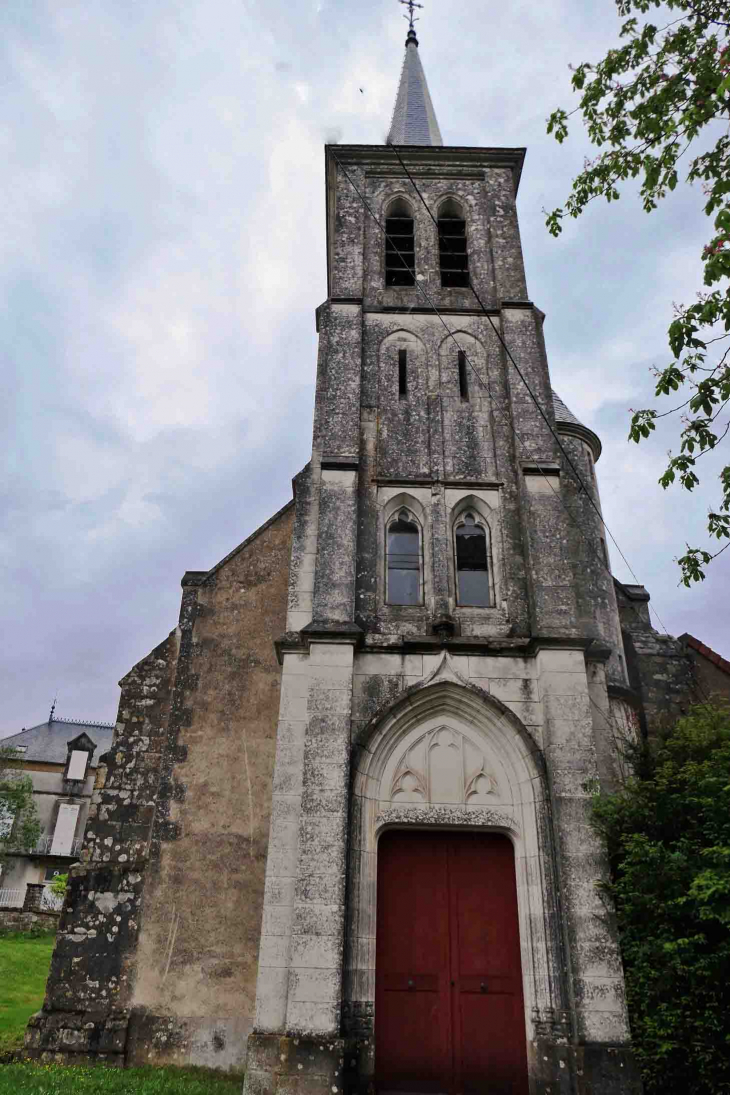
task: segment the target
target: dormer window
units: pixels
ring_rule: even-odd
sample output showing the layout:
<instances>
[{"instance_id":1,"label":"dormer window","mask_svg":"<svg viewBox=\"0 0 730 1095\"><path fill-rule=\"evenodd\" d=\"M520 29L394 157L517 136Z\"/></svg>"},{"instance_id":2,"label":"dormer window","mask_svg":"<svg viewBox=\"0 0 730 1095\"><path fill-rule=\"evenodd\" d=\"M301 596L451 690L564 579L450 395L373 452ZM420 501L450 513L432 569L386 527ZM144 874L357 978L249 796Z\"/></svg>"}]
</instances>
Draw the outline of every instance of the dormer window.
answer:
<instances>
[{"instance_id":1,"label":"dormer window","mask_svg":"<svg viewBox=\"0 0 730 1095\"><path fill-rule=\"evenodd\" d=\"M95 744L87 734L83 733L67 743L67 759L63 780L73 783L79 783L86 780L91 761L96 748Z\"/></svg>"},{"instance_id":2,"label":"dormer window","mask_svg":"<svg viewBox=\"0 0 730 1095\"><path fill-rule=\"evenodd\" d=\"M458 604L462 606L489 607L491 603L491 596L488 557L488 542L486 529L477 520L474 514L469 511L455 528L455 552Z\"/></svg>"},{"instance_id":3,"label":"dormer window","mask_svg":"<svg viewBox=\"0 0 730 1095\"><path fill-rule=\"evenodd\" d=\"M466 232L466 226L462 206L453 199L448 199L440 205L438 212L438 226L441 279L441 287L470 287L469 277Z\"/></svg>"},{"instance_id":4,"label":"dormer window","mask_svg":"<svg viewBox=\"0 0 730 1095\"><path fill-rule=\"evenodd\" d=\"M402 198L396 198L389 205L386 214L385 285L391 287L411 287L415 285L415 252L413 215L410 205Z\"/></svg>"}]
</instances>

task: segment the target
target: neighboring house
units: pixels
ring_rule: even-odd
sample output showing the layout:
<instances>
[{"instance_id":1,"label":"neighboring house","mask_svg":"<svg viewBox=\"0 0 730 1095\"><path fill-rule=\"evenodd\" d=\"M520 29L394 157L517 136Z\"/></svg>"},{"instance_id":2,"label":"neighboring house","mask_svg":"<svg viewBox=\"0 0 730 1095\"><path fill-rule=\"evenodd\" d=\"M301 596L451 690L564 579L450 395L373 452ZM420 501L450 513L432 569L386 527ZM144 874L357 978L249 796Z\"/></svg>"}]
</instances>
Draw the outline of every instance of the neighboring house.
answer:
<instances>
[{"instance_id":1,"label":"neighboring house","mask_svg":"<svg viewBox=\"0 0 730 1095\"><path fill-rule=\"evenodd\" d=\"M38 842L24 854L12 854L0 879L0 907L18 907L23 905L27 884L50 883L57 874L66 873L71 863L78 859L100 758L112 744L113 724L60 719L50 716L49 721L0 740L2 747L15 749L25 774L31 777L34 789L34 799L42 829Z\"/></svg>"}]
</instances>

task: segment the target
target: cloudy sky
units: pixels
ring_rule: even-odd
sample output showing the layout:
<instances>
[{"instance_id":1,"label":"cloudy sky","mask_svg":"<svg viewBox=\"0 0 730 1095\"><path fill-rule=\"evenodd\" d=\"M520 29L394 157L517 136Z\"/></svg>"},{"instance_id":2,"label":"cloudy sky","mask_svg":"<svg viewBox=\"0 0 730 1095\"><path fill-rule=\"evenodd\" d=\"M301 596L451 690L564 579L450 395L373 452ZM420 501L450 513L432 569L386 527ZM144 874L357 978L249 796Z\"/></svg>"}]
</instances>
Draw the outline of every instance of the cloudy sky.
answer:
<instances>
[{"instance_id":1,"label":"cloudy sky","mask_svg":"<svg viewBox=\"0 0 730 1095\"><path fill-rule=\"evenodd\" d=\"M0 548L4 568L0 735L43 721L57 692L59 716L114 720L120 676L176 625L182 572L211 566L290 498L290 477L308 460L316 348L314 309L325 297L323 143L382 143L394 101L406 27L396 0L292 0L280 5L252 0L5 0L0 13L0 181L4 224L0 244L4 520ZM693 632L728 656L729 551L697 589L678 588L675 558L687 539L701 543L704 513L716 497L710 463L694 498L656 486L671 435L639 448L626 442L629 409L649 402L652 366L667 360L665 333L673 301L690 300L699 282L699 251L708 233L699 193L686 188L650 217L629 196L613 207L597 206L554 241L545 230L542 209L560 204L588 149L578 129L562 148L545 135L545 117L558 105L571 106L568 63L602 55L619 25L612 0L514 0L509 4L429 0L419 27L421 54L446 144L528 146L519 205L530 293L544 312L553 383L563 398L605 441L599 472L606 519L668 630ZM616 576L632 579L613 550Z\"/></svg>"}]
</instances>

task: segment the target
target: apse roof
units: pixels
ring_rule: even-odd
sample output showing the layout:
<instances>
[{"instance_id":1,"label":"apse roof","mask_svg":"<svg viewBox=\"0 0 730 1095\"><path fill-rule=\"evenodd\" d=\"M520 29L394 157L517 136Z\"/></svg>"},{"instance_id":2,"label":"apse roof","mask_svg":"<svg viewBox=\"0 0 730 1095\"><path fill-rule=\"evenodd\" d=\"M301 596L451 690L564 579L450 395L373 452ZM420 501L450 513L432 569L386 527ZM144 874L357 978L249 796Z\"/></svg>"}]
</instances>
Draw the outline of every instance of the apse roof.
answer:
<instances>
[{"instance_id":1,"label":"apse roof","mask_svg":"<svg viewBox=\"0 0 730 1095\"><path fill-rule=\"evenodd\" d=\"M566 433L574 433L590 443L595 461L599 458L602 446L600 440L594 431L584 425L570 410L553 389L552 398L557 427L562 426Z\"/></svg>"},{"instance_id":2,"label":"apse roof","mask_svg":"<svg viewBox=\"0 0 730 1095\"><path fill-rule=\"evenodd\" d=\"M409 30L397 96L387 141L388 144L409 145L442 146L443 142L429 92L425 75L418 52L418 41L413 30Z\"/></svg>"},{"instance_id":3,"label":"apse roof","mask_svg":"<svg viewBox=\"0 0 730 1095\"><path fill-rule=\"evenodd\" d=\"M67 744L84 732L97 745L92 760L92 765L96 764L100 756L111 747L114 729L113 724L78 721L77 720L55 719L24 730L17 734L0 739L0 748L20 748L19 760L63 764L67 762Z\"/></svg>"},{"instance_id":4,"label":"apse roof","mask_svg":"<svg viewBox=\"0 0 730 1095\"><path fill-rule=\"evenodd\" d=\"M569 409L554 390L552 390L552 396L556 422L570 423L581 426L584 426L580 421Z\"/></svg>"}]
</instances>

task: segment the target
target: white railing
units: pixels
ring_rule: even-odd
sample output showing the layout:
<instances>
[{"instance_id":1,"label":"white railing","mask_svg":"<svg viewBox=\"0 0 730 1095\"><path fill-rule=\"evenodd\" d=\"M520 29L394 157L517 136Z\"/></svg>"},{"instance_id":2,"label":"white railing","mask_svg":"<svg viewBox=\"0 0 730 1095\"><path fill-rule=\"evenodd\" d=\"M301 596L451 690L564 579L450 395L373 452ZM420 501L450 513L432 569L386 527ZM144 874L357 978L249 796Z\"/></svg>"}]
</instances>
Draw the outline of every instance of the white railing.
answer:
<instances>
[{"instance_id":1,"label":"white railing","mask_svg":"<svg viewBox=\"0 0 730 1095\"><path fill-rule=\"evenodd\" d=\"M22 908L24 902L25 892L25 888L19 889L0 888L0 908Z\"/></svg>"},{"instance_id":2,"label":"white railing","mask_svg":"<svg viewBox=\"0 0 730 1095\"><path fill-rule=\"evenodd\" d=\"M56 852L52 852L53 838L53 834L45 834L40 837L33 850L34 854L43 854L47 855L51 854L72 857L79 856L83 842L83 838L78 838L73 841L70 850L62 853Z\"/></svg>"},{"instance_id":3,"label":"white railing","mask_svg":"<svg viewBox=\"0 0 730 1095\"><path fill-rule=\"evenodd\" d=\"M41 899L41 909L45 911L60 912L63 906L64 896L56 894L49 889L51 888L46 888Z\"/></svg>"}]
</instances>

